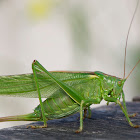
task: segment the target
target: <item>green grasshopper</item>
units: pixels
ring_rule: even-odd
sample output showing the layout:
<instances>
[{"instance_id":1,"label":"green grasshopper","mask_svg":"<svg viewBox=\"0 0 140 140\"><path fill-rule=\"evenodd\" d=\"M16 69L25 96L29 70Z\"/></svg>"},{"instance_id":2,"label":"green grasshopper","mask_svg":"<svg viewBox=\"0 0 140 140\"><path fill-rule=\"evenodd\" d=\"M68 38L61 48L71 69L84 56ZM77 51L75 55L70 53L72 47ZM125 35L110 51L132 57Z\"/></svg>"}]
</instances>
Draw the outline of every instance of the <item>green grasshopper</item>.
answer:
<instances>
[{"instance_id":1,"label":"green grasshopper","mask_svg":"<svg viewBox=\"0 0 140 140\"><path fill-rule=\"evenodd\" d=\"M40 104L35 108L33 113L22 115L13 116L5 117L0 118L0 122L9 121L41 121L45 122L43 126L29 126L32 128L40 128L47 127L47 121L49 120L63 118L78 112L80 112L80 128L75 132L81 132L83 129L83 109L84 111L84 116L87 116L87 109L88 111L88 116L90 119L91 115L90 105L95 104L99 104L103 99L108 102L113 102L119 105L123 112L130 126L136 128L140 125L135 125L131 122L130 117L137 115L135 114L129 115L126 108L125 97L123 90L123 85L134 69L140 61L140 59L126 78L125 77L125 68L126 56L127 40L126 42L125 52L124 67L124 77L120 78L106 74L102 72L97 71L93 72L82 72L60 71L55 71L49 72L36 60L33 61L32 66L33 73L31 74L16 75L8 76L0 76L0 95L6 96L27 97L32 97L39 98ZM123 106L120 101L121 96L123 100ZM42 102L42 98L46 98L46 100ZM130 29L129 27L128 34L129 34ZM135 11L133 16L134 18ZM137 7L135 10L136 11ZM133 22L133 17L132 20ZM130 26L131 28L131 23ZM127 39L128 41L128 36Z\"/></svg>"}]
</instances>

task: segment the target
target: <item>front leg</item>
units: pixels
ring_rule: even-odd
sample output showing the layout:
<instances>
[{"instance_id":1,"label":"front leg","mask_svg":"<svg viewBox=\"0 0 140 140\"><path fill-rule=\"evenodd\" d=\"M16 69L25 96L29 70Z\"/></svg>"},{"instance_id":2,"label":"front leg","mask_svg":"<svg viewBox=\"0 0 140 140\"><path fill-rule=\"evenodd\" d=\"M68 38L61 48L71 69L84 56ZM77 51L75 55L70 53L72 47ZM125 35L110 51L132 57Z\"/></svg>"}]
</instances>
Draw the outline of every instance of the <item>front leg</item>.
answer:
<instances>
[{"instance_id":1,"label":"front leg","mask_svg":"<svg viewBox=\"0 0 140 140\"><path fill-rule=\"evenodd\" d=\"M130 126L136 128L140 127L139 125L134 125L131 121L129 117L134 117L136 114L135 113L131 115L128 114L125 101L125 96L123 90L122 93L123 102L124 108L122 105L120 101L118 100L117 99L117 104L119 104L121 108L124 113L124 115L125 115L128 122Z\"/></svg>"},{"instance_id":2,"label":"front leg","mask_svg":"<svg viewBox=\"0 0 140 140\"><path fill-rule=\"evenodd\" d=\"M124 108L126 111L127 113L127 110L126 105L124 92L122 91L123 104ZM130 117L134 117L138 114L136 113L132 113L134 114L128 114L129 119Z\"/></svg>"},{"instance_id":3,"label":"front leg","mask_svg":"<svg viewBox=\"0 0 140 140\"><path fill-rule=\"evenodd\" d=\"M83 107L84 101L82 99L80 106L80 128L74 132L79 133L83 130Z\"/></svg>"},{"instance_id":4,"label":"front leg","mask_svg":"<svg viewBox=\"0 0 140 140\"><path fill-rule=\"evenodd\" d=\"M125 115L128 122L130 126L136 128L140 127L139 125L134 125L131 121L128 114L126 109L124 108L119 100L117 100L117 104L119 104L124 114Z\"/></svg>"},{"instance_id":5,"label":"front leg","mask_svg":"<svg viewBox=\"0 0 140 140\"><path fill-rule=\"evenodd\" d=\"M114 102L120 105L121 108L128 122L131 127L137 128L140 126L138 125L134 125L131 121L127 112L126 105L124 97L124 93L122 91L122 95L124 107L123 106L120 101L115 98L106 96L104 96L104 100L108 101L109 102Z\"/></svg>"},{"instance_id":6,"label":"front leg","mask_svg":"<svg viewBox=\"0 0 140 140\"><path fill-rule=\"evenodd\" d=\"M74 132L79 133L83 130L83 107L84 107L88 106L89 108L89 105L93 104L97 104L101 102L102 101L98 98L96 99L94 99L82 100L80 106L80 128ZM87 106L87 104L88 104L88 105Z\"/></svg>"}]
</instances>

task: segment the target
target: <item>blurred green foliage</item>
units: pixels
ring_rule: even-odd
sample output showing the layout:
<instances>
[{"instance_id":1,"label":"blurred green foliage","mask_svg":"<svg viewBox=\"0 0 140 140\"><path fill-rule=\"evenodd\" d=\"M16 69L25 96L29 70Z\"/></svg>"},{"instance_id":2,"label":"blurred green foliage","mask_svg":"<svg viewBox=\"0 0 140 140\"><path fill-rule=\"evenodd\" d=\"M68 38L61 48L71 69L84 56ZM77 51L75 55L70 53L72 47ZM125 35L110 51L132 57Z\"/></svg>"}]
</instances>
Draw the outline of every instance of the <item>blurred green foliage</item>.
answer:
<instances>
[{"instance_id":1,"label":"blurred green foliage","mask_svg":"<svg viewBox=\"0 0 140 140\"><path fill-rule=\"evenodd\" d=\"M75 64L76 65L78 64L81 68L82 69L86 68L87 62L89 58L91 50L91 34L89 26L89 22L88 15L87 11L79 4L80 5L75 5L71 8L68 9L68 14L66 18L67 18L70 30L71 37L73 44L72 48L73 54L73 61Z\"/></svg>"},{"instance_id":2,"label":"blurred green foliage","mask_svg":"<svg viewBox=\"0 0 140 140\"><path fill-rule=\"evenodd\" d=\"M72 38L74 42L74 47L75 45L77 49L78 47L78 51L80 50L85 52L85 53L89 51L90 47L89 48L90 34L89 27L88 23L87 14L84 10L85 9L83 9L78 6L76 7L75 7L71 9L69 9L70 11L69 10L69 15L68 17L72 36Z\"/></svg>"}]
</instances>

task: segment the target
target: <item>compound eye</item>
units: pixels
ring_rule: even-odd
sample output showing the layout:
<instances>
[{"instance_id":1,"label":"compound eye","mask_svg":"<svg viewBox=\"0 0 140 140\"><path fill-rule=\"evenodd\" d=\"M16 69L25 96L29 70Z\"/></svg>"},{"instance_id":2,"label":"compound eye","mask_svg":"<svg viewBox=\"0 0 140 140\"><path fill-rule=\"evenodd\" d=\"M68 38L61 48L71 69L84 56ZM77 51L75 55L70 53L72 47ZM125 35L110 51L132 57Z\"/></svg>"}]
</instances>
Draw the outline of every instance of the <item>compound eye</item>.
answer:
<instances>
[{"instance_id":1,"label":"compound eye","mask_svg":"<svg viewBox=\"0 0 140 140\"><path fill-rule=\"evenodd\" d=\"M118 81L118 85L121 86L122 85L121 81Z\"/></svg>"}]
</instances>

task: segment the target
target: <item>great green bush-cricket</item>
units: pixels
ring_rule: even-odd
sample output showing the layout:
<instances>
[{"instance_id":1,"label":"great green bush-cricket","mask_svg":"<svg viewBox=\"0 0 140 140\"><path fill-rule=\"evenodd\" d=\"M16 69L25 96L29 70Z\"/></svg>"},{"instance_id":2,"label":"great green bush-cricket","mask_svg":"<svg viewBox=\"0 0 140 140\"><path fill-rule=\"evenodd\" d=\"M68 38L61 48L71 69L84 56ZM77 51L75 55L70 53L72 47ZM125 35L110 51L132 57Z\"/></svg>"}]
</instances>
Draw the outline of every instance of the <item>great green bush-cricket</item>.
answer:
<instances>
[{"instance_id":1,"label":"great green bush-cricket","mask_svg":"<svg viewBox=\"0 0 140 140\"><path fill-rule=\"evenodd\" d=\"M104 99L107 103L112 102L119 104L130 126L137 128L140 125L134 125L131 121L127 112L124 93L123 90L123 86L125 82L131 73L140 61L140 58L134 67L127 77L125 77L125 70L126 54L127 42L130 29L129 27L126 42L125 52L124 67L124 77L120 78L106 74L102 72L97 71L93 72L85 72L63 71L55 71L49 72L36 60L33 61L32 66L33 73L31 74L16 75L8 76L0 76L0 95L6 96L27 97L32 97L39 98L40 104L35 108L33 113L22 115L13 116L5 117L0 118L0 122L9 121L43 121L45 125L41 126L29 126L32 128L40 128L47 127L47 121L49 120L63 118L78 112L80 112L80 128L75 132L80 132L83 130L83 110L88 110L88 116L90 119L91 115L90 105L95 104L99 104ZM130 28L138 6L138 2L133 16L130 25ZM120 101L120 100L121 96L123 100L123 106ZM46 98L46 100L42 102L42 98ZM135 117L135 114L130 115ZM84 114L86 117L85 111Z\"/></svg>"}]
</instances>

